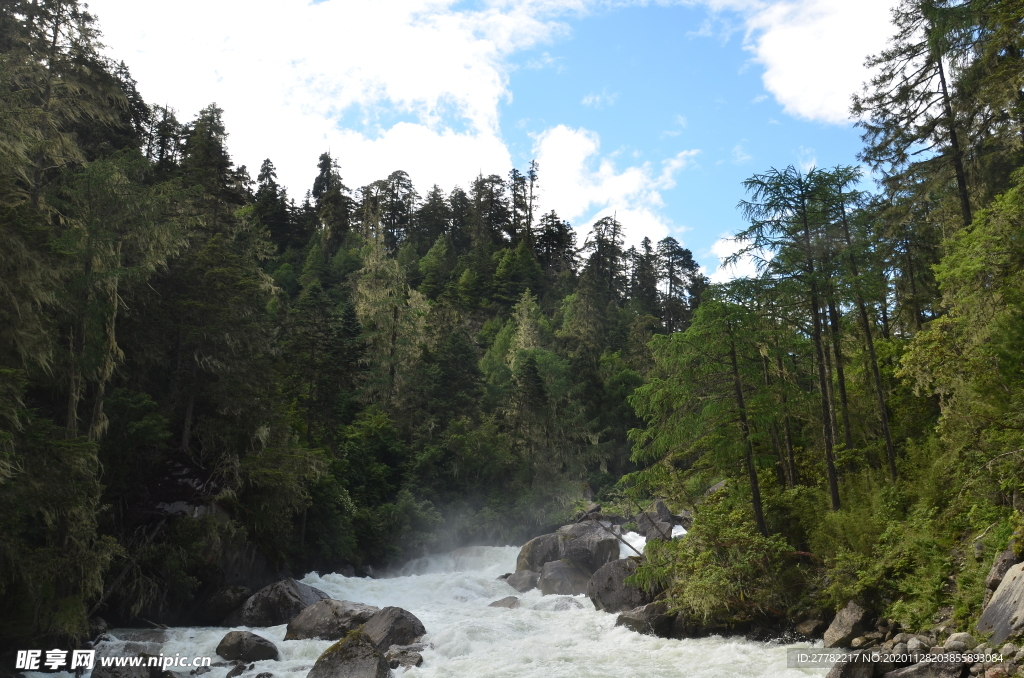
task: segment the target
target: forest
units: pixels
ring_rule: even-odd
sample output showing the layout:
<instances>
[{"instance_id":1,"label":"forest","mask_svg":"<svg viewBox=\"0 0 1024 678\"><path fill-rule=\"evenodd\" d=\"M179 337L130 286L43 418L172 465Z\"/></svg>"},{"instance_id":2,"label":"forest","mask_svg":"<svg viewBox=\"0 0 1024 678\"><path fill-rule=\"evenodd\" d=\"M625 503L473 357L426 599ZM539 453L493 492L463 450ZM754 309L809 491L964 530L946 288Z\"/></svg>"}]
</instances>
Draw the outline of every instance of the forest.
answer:
<instances>
[{"instance_id":1,"label":"forest","mask_svg":"<svg viewBox=\"0 0 1024 678\"><path fill-rule=\"evenodd\" d=\"M947 619L966 629L980 610L989 563L1024 525L1024 8L1013 0L904 0L895 12L891 46L869 60L875 74L851 105L865 140L860 156L833 168L767 168L736 188L747 228L736 235L759 275L711 285L689 251L672 237L625 248L624 225L609 216L580 231L538 200L543 166L466 178L466 186L417 188L401 169L360 188L344 184L345 158L309 158L317 177L300 198L280 186L271 158L254 172L232 162L221 109L213 102L191 120L143 100L127 66L104 57L97 21L78 0L11 0L0 12L0 606L0 647L83 638L94 615L121 622L193 623L198 603L232 579L241 561L250 572L336 571L368 576L416 556L472 544L517 544L560 525L590 500L630 515L656 497L695 514L686 539L651 543L637 581L665 587L673 608L724 625L836 609L855 597L910 628Z\"/></svg>"}]
</instances>

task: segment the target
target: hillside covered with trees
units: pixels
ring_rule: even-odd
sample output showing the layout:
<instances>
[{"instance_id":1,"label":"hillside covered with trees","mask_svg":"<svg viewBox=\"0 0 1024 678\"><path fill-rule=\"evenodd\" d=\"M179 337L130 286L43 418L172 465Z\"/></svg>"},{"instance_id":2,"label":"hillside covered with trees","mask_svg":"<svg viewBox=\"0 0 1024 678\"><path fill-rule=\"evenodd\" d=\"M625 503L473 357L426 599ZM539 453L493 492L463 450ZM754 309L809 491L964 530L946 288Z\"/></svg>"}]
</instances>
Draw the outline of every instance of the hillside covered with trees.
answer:
<instances>
[{"instance_id":1,"label":"hillside covered with trees","mask_svg":"<svg viewBox=\"0 0 1024 678\"><path fill-rule=\"evenodd\" d=\"M832 611L854 597L910 628L949 619L964 627L979 613L992 554L1005 548L1024 511L1024 306L1024 9L1011 0L905 0L896 14L892 48L872 59L878 73L852 105L866 141L860 160L879 180L874 187L857 167L768 169L736 189L749 227L737 236L759 263L759 276L711 286L688 251L672 238L625 249L622 223L605 217L580 233L537 199L543 166L466 179L465 186L417 188L401 169L362 188L344 184L345 158L309 158L318 176L301 198L279 185L271 158L255 172L232 162L221 110L212 103L191 120L143 100L127 67L102 57L96 21L75 0L17 0L0 12L0 561L0 645L82 637L95 614L117 621L194 622L199 603L225 584L313 570L367 574L429 552L470 544L520 543L559 524L590 499L629 513L658 496L696 516L686 539L651 543L638 579L666 586L674 608L724 626Z\"/></svg>"}]
</instances>

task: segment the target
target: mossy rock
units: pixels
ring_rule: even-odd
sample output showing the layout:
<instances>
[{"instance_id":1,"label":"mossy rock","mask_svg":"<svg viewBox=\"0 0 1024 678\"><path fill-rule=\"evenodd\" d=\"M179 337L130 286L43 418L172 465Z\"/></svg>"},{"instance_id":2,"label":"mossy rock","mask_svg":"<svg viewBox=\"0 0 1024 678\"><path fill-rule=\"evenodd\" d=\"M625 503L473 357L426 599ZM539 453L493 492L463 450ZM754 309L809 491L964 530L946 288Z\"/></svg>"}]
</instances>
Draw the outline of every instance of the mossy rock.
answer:
<instances>
[{"instance_id":1,"label":"mossy rock","mask_svg":"<svg viewBox=\"0 0 1024 678\"><path fill-rule=\"evenodd\" d=\"M346 637L328 648L323 652L307 675L307 678L388 678L390 669L384 654L363 631L358 629L348 633Z\"/></svg>"}]
</instances>

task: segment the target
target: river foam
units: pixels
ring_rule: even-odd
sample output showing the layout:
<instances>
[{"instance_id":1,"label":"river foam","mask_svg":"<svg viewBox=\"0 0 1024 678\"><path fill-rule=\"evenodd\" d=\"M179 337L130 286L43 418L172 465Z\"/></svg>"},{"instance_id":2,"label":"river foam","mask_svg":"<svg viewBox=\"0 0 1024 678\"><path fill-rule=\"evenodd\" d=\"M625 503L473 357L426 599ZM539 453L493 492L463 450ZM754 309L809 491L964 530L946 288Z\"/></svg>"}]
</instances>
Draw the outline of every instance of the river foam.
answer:
<instances>
[{"instance_id":1,"label":"river foam","mask_svg":"<svg viewBox=\"0 0 1024 678\"><path fill-rule=\"evenodd\" d=\"M426 625L429 648L423 652L424 664L418 668L394 673L409 678L679 678L776 677L823 676L827 671L786 668L786 646L725 637L673 640L641 635L615 626L616 615L596 611L585 596L541 596L537 589L521 595L496 577L513 570L519 547L470 547L447 554L417 559L389 577L376 579L312 573L301 580L335 598L381 606L398 606L413 612ZM331 641L284 641L285 625L250 630L274 642L282 653L279 661L260 661L241 678L254 678L258 673L269 672L276 678L303 678ZM183 628L167 630L161 653L216 657L216 646L229 628ZM487 607L490 602L512 595L520 597L521 607L514 609ZM625 540L642 552L644 539L630 532ZM223 665L206 674L207 678L223 678L230 667ZM624 556L634 552L623 546Z\"/></svg>"}]
</instances>

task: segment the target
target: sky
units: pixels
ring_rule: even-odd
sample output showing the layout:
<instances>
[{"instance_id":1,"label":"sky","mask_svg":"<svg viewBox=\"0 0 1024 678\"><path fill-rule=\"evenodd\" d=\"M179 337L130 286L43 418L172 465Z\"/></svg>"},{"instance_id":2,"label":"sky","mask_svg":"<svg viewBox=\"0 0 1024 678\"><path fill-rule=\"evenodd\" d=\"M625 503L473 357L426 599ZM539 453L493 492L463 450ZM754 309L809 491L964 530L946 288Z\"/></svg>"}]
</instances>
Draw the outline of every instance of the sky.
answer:
<instances>
[{"instance_id":1,"label":"sky","mask_svg":"<svg viewBox=\"0 0 1024 678\"><path fill-rule=\"evenodd\" d=\"M849 117L850 98L870 75L863 62L887 44L891 0L408 0L179 0L173 5L123 0L90 0L109 56L127 63L146 102L173 107L184 122L212 102L223 108L232 159L255 176L264 158L271 158L290 196L300 200L313 183L318 155L330 151L350 189L405 169L422 195L435 183L445 190L467 186L477 174L504 174L538 160L541 212L553 209L578 230L580 243L594 220L614 214L624 226L628 245L671 235L689 248L714 281L745 273L742 266L726 271L718 263L738 247L730 236L745 226L735 205L744 197L742 180L772 167L855 164L861 136Z\"/></svg>"}]
</instances>

